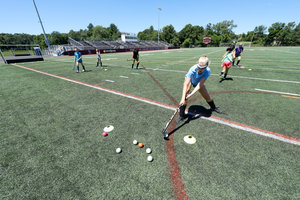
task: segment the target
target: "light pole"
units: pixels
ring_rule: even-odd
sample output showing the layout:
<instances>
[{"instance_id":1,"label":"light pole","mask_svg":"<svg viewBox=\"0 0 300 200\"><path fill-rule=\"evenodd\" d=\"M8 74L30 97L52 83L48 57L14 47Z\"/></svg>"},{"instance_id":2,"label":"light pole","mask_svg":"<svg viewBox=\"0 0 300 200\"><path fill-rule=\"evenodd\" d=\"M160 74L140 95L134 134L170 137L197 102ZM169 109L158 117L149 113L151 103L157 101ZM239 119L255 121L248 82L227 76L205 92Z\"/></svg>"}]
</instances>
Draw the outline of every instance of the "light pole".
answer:
<instances>
[{"instance_id":1,"label":"light pole","mask_svg":"<svg viewBox=\"0 0 300 200\"><path fill-rule=\"evenodd\" d=\"M47 38L43 25L38 11L37 7L35 3L35 0L33 0L34 5L39 19L39 21L41 25L44 35L45 39L45 43L46 43L48 47L48 51L50 51L50 43L48 39Z\"/></svg>"},{"instance_id":2,"label":"light pole","mask_svg":"<svg viewBox=\"0 0 300 200\"><path fill-rule=\"evenodd\" d=\"M159 6L158 8L158 42L159 44L159 39L160 25L160 11L162 10Z\"/></svg>"}]
</instances>

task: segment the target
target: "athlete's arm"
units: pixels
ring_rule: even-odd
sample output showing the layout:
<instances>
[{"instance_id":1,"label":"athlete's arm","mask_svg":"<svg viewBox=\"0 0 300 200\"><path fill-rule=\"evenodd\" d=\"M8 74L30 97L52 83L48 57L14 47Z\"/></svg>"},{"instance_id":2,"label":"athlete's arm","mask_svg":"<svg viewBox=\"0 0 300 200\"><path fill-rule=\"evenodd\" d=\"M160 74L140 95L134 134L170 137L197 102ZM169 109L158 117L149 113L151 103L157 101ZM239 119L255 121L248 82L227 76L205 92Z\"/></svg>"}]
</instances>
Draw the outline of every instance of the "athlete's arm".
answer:
<instances>
[{"instance_id":1,"label":"athlete's arm","mask_svg":"<svg viewBox=\"0 0 300 200\"><path fill-rule=\"evenodd\" d=\"M204 84L206 80L207 79L202 78L201 80L194 89L191 93L186 96L186 101L188 99L198 91L199 91Z\"/></svg>"},{"instance_id":2,"label":"athlete's arm","mask_svg":"<svg viewBox=\"0 0 300 200\"><path fill-rule=\"evenodd\" d=\"M182 99L181 97L180 105L182 105L186 104L186 99L188 91L188 85L190 84L191 78L187 77L186 77L183 85L182 94Z\"/></svg>"}]
</instances>

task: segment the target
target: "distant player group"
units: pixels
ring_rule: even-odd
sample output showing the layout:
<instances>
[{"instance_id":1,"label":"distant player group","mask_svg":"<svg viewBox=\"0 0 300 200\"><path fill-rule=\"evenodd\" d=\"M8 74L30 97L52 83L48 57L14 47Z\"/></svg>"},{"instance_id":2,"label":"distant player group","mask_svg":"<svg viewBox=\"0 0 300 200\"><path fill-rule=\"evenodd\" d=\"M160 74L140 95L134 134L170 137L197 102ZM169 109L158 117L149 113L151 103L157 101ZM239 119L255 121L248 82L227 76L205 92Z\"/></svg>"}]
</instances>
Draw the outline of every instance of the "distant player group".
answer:
<instances>
[{"instance_id":1,"label":"distant player group","mask_svg":"<svg viewBox=\"0 0 300 200\"><path fill-rule=\"evenodd\" d=\"M209 67L210 61L207 56L201 56L198 61L198 63L191 67L185 76L185 79L183 85L182 92L182 96L179 105L180 110L179 113L179 119L176 121L181 121L185 116L184 112L187 104L187 101L194 93L199 92L209 105L211 111L214 111L218 113L222 113L220 109L216 106L213 100L210 96L204 84L210 75L211 71ZM235 61L237 60L236 66L238 66L240 62L242 53L244 48L241 42L238 47L235 48L235 45L231 45L231 46L227 48L222 60L222 70L220 74L220 82L226 79L229 70L231 66L235 66ZM82 66L82 71L85 72L86 70L83 64L82 59L82 55L76 47L74 55L77 68L77 72L79 72L79 62ZM138 69L140 61L139 60L139 49L135 48L132 55L132 63L131 68L134 68L135 61L137 62L136 69ZM103 68L101 59L100 50L96 49L97 61L96 67L99 68L99 64ZM192 85L194 89L190 92Z\"/></svg>"},{"instance_id":2,"label":"distant player group","mask_svg":"<svg viewBox=\"0 0 300 200\"><path fill-rule=\"evenodd\" d=\"M244 48L241 42L238 47L234 48L236 47L233 45L226 49L226 53L223 55L222 64L222 70L220 74L220 82L226 79L229 69L231 66L235 66L235 62L236 58L237 60L236 66L240 66L239 65L241 58L242 53L244 49Z\"/></svg>"},{"instance_id":3,"label":"distant player group","mask_svg":"<svg viewBox=\"0 0 300 200\"><path fill-rule=\"evenodd\" d=\"M86 70L82 60L82 55L79 51L78 48L75 48L74 56L75 58L74 63L75 61L73 70L75 69L75 65L77 69L76 71L77 73L81 72L79 70L79 63L82 67L82 72L86 72ZM136 61L137 62L136 69L139 69L139 62L140 64L139 57L139 52L138 48L136 48L133 50L132 61L132 70ZM96 68L99 68L99 64L102 70L103 69L104 69L101 58L101 54L99 49L96 49L96 53L97 59Z\"/></svg>"}]
</instances>

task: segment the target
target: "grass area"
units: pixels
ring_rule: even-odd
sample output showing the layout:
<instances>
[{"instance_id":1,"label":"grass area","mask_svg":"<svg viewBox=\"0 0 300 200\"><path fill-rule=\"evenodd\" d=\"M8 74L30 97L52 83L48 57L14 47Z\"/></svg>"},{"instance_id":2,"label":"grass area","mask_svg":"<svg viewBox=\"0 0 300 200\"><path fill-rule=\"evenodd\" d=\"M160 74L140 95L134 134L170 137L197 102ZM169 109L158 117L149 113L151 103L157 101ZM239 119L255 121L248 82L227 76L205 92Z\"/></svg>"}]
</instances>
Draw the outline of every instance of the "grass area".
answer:
<instances>
[{"instance_id":1,"label":"grass area","mask_svg":"<svg viewBox=\"0 0 300 200\"><path fill-rule=\"evenodd\" d=\"M16 66L0 64L1 71L0 94L0 131L1 135L0 172L0 199L179 199L176 189L181 181L188 199L298 199L300 194L299 168L300 152L299 146L199 118L177 124L177 129L168 141L163 140L161 132L173 111L168 109L81 85L20 68ZM260 92L254 89L270 90L289 93L300 94L300 47L270 48L246 48L240 64L245 68L231 67L228 77L233 78L219 83L220 62L226 48L207 48L183 49L168 51L150 51L140 52L141 66L146 67L149 72L176 101L180 100L184 76L188 69L196 62L200 55L207 55L212 61L211 67L212 73L205 85L216 103L226 114L211 113L215 117L295 138L300 138L300 98L294 98L272 93ZM131 70L131 52L117 54L102 54L102 60L108 71L95 68L96 62L96 55L84 56L83 61L89 73L76 73L72 70L74 57L61 57L49 58L42 62L22 63L20 65L93 85L147 99L164 104L173 105L170 99L145 70ZM191 106L208 109L208 105L200 96ZM116 128L106 137L102 136L103 127L111 124ZM198 141L192 145L185 143L182 138L187 135L193 135ZM151 147L154 161L149 163L145 151L146 147ZM131 143L135 139L144 143L145 147L141 149ZM174 174L174 158L178 165L180 174ZM124 151L120 154L114 153L118 146Z\"/></svg>"}]
</instances>

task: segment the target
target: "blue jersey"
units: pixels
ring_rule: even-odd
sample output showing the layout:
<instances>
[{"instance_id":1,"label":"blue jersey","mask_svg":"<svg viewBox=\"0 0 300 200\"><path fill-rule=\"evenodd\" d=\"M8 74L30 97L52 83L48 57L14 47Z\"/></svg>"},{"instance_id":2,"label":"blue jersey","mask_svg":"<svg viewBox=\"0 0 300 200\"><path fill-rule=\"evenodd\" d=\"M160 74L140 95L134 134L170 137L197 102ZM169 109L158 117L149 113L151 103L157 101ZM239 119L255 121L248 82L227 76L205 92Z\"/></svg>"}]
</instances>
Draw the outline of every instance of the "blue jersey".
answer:
<instances>
[{"instance_id":1,"label":"blue jersey","mask_svg":"<svg viewBox=\"0 0 300 200\"><path fill-rule=\"evenodd\" d=\"M82 61L80 57L83 55L79 52L75 52L74 55L76 57L76 61ZM80 59L79 60L79 58L80 58Z\"/></svg>"},{"instance_id":2,"label":"blue jersey","mask_svg":"<svg viewBox=\"0 0 300 200\"><path fill-rule=\"evenodd\" d=\"M185 78L187 77L191 78L191 82L194 87L203 79L207 79L210 75L211 73L211 71L209 67L206 67L204 71L200 74L198 72L198 68L197 64L193 66L189 69L189 70L187 74L186 73Z\"/></svg>"}]
</instances>

